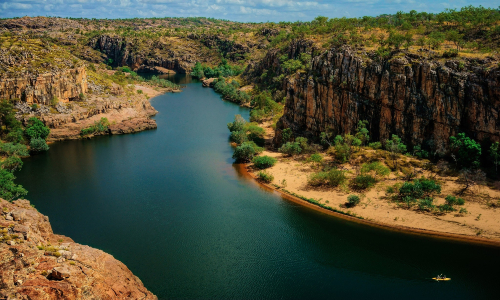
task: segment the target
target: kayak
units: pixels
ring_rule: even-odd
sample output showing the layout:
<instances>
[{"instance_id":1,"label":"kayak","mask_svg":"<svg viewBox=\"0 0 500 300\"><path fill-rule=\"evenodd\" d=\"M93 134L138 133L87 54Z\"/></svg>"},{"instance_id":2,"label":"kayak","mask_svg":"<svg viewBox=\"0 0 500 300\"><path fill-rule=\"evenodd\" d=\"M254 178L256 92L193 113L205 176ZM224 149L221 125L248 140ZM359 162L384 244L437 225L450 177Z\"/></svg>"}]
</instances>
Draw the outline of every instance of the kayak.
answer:
<instances>
[{"instance_id":1,"label":"kayak","mask_svg":"<svg viewBox=\"0 0 500 300\"><path fill-rule=\"evenodd\" d=\"M433 280L440 281L449 281L452 279L450 278L432 278Z\"/></svg>"}]
</instances>

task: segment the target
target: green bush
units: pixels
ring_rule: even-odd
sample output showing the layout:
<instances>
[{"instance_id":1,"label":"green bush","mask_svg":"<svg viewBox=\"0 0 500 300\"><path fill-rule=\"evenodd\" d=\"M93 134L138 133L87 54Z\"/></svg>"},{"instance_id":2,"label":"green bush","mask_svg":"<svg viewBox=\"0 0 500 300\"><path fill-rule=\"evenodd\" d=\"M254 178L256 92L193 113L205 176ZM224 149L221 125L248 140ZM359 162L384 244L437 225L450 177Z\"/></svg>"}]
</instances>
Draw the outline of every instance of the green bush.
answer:
<instances>
[{"instance_id":1,"label":"green bush","mask_svg":"<svg viewBox=\"0 0 500 300\"><path fill-rule=\"evenodd\" d=\"M24 196L27 194L27 191L20 185L15 184L14 181L16 177L9 171L5 169L0 169L0 197L8 201L12 201Z\"/></svg>"},{"instance_id":2,"label":"green bush","mask_svg":"<svg viewBox=\"0 0 500 300\"><path fill-rule=\"evenodd\" d=\"M235 143L237 144L241 144L244 142L248 141L247 135L245 131L232 131L230 135L230 141Z\"/></svg>"},{"instance_id":3,"label":"green bush","mask_svg":"<svg viewBox=\"0 0 500 300\"><path fill-rule=\"evenodd\" d=\"M310 162L314 162L319 163L323 161L323 156L321 154L317 153L313 154L306 160Z\"/></svg>"},{"instance_id":4,"label":"green bush","mask_svg":"<svg viewBox=\"0 0 500 300\"><path fill-rule=\"evenodd\" d=\"M435 205L433 203L433 198L429 197L425 198L418 201L418 206L419 210L426 211L431 211L435 209Z\"/></svg>"},{"instance_id":5,"label":"green bush","mask_svg":"<svg viewBox=\"0 0 500 300\"><path fill-rule=\"evenodd\" d=\"M458 164L463 167L478 167L480 163L481 152L481 148L480 144L476 142L472 139L466 136L465 133L459 133L456 137L454 136L450 137L451 147L454 152L455 157Z\"/></svg>"},{"instance_id":6,"label":"green bush","mask_svg":"<svg viewBox=\"0 0 500 300\"><path fill-rule=\"evenodd\" d=\"M248 162L252 160L255 155L263 151L263 148L259 147L253 142L245 142L240 145L240 146L236 147L236 148L233 154L233 159L234 159L238 162Z\"/></svg>"},{"instance_id":7,"label":"green bush","mask_svg":"<svg viewBox=\"0 0 500 300\"><path fill-rule=\"evenodd\" d=\"M260 171L258 174L258 178L262 181L266 183L269 183L273 181L274 180L274 176L270 174L269 173L264 171Z\"/></svg>"},{"instance_id":8,"label":"green bush","mask_svg":"<svg viewBox=\"0 0 500 300\"><path fill-rule=\"evenodd\" d=\"M227 126L230 131L230 132L237 131L243 131L244 129L245 124L247 123L245 119L240 115L239 114L234 116L234 122L228 123Z\"/></svg>"},{"instance_id":9,"label":"green bush","mask_svg":"<svg viewBox=\"0 0 500 300\"><path fill-rule=\"evenodd\" d=\"M15 156L9 156L2 162L1 163L1 168L8 170L12 172L16 170L20 170L22 167L23 163L21 159L17 156L13 155Z\"/></svg>"},{"instance_id":10,"label":"green bush","mask_svg":"<svg viewBox=\"0 0 500 300\"><path fill-rule=\"evenodd\" d=\"M20 143L24 141L24 133L22 129L20 128L16 128L14 129L13 129L6 135L5 140L9 142L15 143Z\"/></svg>"},{"instance_id":11,"label":"green bush","mask_svg":"<svg viewBox=\"0 0 500 300\"><path fill-rule=\"evenodd\" d=\"M36 152L46 151L49 150L49 147L44 139L40 138L35 138L30 141L30 150Z\"/></svg>"},{"instance_id":12,"label":"green bush","mask_svg":"<svg viewBox=\"0 0 500 300\"><path fill-rule=\"evenodd\" d=\"M373 176L369 175L358 175L351 180L351 187L354 189L358 190L362 190L367 189L373 186L374 186L377 181Z\"/></svg>"},{"instance_id":13,"label":"green bush","mask_svg":"<svg viewBox=\"0 0 500 300\"><path fill-rule=\"evenodd\" d=\"M37 139L41 139L46 140L46 139L50 133L50 129L44 125L42 121L35 117L33 117L28 120L28 126L27 124L25 131L25 135L30 139L28 140Z\"/></svg>"},{"instance_id":14,"label":"green bush","mask_svg":"<svg viewBox=\"0 0 500 300\"><path fill-rule=\"evenodd\" d=\"M328 173L326 172L318 172L311 174L308 178L308 184L312 186L318 186L325 185L328 181Z\"/></svg>"},{"instance_id":15,"label":"green bush","mask_svg":"<svg viewBox=\"0 0 500 300\"><path fill-rule=\"evenodd\" d=\"M260 145L264 145L264 140L265 130L254 123L248 123L245 127L246 133L247 131L247 136L248 140L253 141L257 144Z\"/></svg>"},{"instance_id":16,"label":"green bush","mask_svg":"<svg viewBox=\"0 0 500 300\"><path fill-rule=\"evenodd\" d=\"M90 126L91 127L81 129L81 130L80 134L83 136L91 134L95 134L104 132L108 131L108 129L110 124L107 118L103 117L98 121L94 122L94 125Z\"/></svg>"},{"instance_id":17,"label":"green bush","mask_svg":"<svg viewBox=\"0 0 500 300\"><path fill-rule=\"evenodd\" d=\"M340 170L336 169L332 169L327 173L327 177L329 185L335 187L340 185L344 183L347 179L346 174L345 176L345 171Z\"/></svg>"},{"instance_id":18,"label":"green bush","mask_svg":"<svg viewBox=\"0 0 500 300\"><path fill-rule=\"evenodd\" d=\"M372 172L377 176L382 177L388 176L390 173L390 169L382 164L381 162L377 161L370 163L366 163L361 166L361 174L364 174L362 175L368 174Z\"/></svg>"},{"instance_id":19,"label":"green bush","mask_svg":"<svg viewBox=\"0 0 500 300\"><path fill-rule=\"evenodd\" d=\"M371 148L376 150L377 149L381 149L382 147L382 146L381 142L372 142L374 143L369 143L368 147L369 146Z\"/></svg>"},{"instance_id":20,"label":"green bush","mask_svg":"<svg viewBox=\"0 0 500 300\"><path fill-rule=\"evenodd\" d=\"M447 204L451 206L458 205L464 205L465 202L463 198L454 197L454 196L449 195L445 197L446 204Z\"/></svg>"},{"instance_id":21,"label":"green bush","mask_svg":"<svg viewBox=\"0 0 500 300\"><path fill-rule=\"evenodd\" d=\"M450 212L455 211L455 208L452 208L454 207L448 204L441 204L443 205L439 205L438 208L440 212Z\"/></svg>"},{"instance_id":22,"label":"green bush","mask_svg":"<svg viewBox=\"0 0 500 300\"><path fill-rule=\"evenodd\" d=\"M277 150L280 152L287 155L292 156L300 154L302 150L299 143L297 142L288 142L284 144Z\"/></svg>"},{"instance_id":23,"label":"green bush","mask_svg":"<svg viewBox=\"0 0 500 300\"><path fill-rule=\"evenodd\" d=\"M274 166L277 161L275 158L268 156L257 156L259 157L254 157L252 161L257 168L262 169L268 168Z\"/></svg>"},{"instance_id":24,"label":"green bush","mask_svg":"<svg viewBox=\"0 0 500 300\"><path fill-rule=\"evenodd\" d=\"M29 156L29 152L26 146L26 145L21 144L5 143L0 142L0 154L6 155L9 156L16 155L22 157Z\"/></svg>"},{"instance_id":25,"label":"green bush","mask_svg":"<svg viewBox=\"0 0 500 300\"><path fill-rule=\"evenodd\" d=\"M347 201L347 206L352 207L353 207L359 204L360 203L360 199L359 196L355 195L350 195L347 197L348 203Z\"/></svg>"}]
</instances>

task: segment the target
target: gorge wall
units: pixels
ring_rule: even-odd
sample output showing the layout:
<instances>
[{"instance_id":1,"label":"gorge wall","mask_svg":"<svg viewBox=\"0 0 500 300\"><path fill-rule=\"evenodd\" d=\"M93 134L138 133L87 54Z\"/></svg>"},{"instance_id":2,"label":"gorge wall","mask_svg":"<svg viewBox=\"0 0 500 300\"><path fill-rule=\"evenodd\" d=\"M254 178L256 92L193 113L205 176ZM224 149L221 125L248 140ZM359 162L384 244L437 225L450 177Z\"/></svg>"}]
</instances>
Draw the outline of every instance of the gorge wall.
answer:
<instances>
[{"instance_id":1,"label":"gorge wall","mask_svg":"<svg viewBox=\"0 0 500 300\"><path fill-rule=\"evenodd\" d=\"M87 77L84 66L78 68L63 70L59 72L55 72L29 76L17 77L0 77L0 99L17 99L29 103L35 103L49 105L53 98L66 102L77 99L81 93L85 94L88 90Z\"/></svg>"},{"instance_id":2,"label":"gorge wall","mask_svg":"<svg viewBox=\"0 0 500 300\"><path fill-rule=\"evenodd\" d=\"M188 54L181 55L177 55L170 49L170 45L159 42L153 42L149 45L141 45L147 46L147 51L139 51L139 44L128 41L121 37L115 37L106 35L102 35L93 39L89 42L89 46L102 53L109 59L113 60L112 64L116 66L130 66L133 70L143 69L148 70L152 67L160 67L176 71L180 73L189 73L196 60L195 58Z\"/></svg>"},{"instance_id":3,"label":"gorge wall","mask_svg":"<svg viewBox=\"0 0 500 300\"><path fill-rule=\"evenodd\" d=\"M0 238L0 299L135 299L157 299L157 297L147 290L139 279L122 263L103 251L73 242L70 238L53 233L48 218L40 213L26 200L18 200L10 203L0 198L0 206L2 214L0 221L0 229L3 234Z\"/></svg>"},{"instance_id":4,"label":"gorge wall","mask_svg":"<svg viewBox=\"0 0 500 300\"><path fill-rule=\"evenodd\" d=\"M436 150L443 151L450 137L460 132L464 132L478 140L488 139L500 141L500 70L498 66L488 69L482 66L480 61L470 61L463 66L453 60L444 61L427 59L420 55L400 53L385 61L376 61L345 46L340 48L313 55L309 71L295 74L283 80L282 87L286 94L286 102L283 116L277 124L275 144L281 144L281 131L286 128L291 128L295 134L312 138L316 137L327 128L332 128L335 134L355 133L358 120L368 120L372 141L384 140L397 133L410 145L434 145ZM277 51L270 51L258 66L253 67L255 72L269 69L279 73L280 64ZM310 43L298 42L291 45L288 50L289 57L294 58L299 53L308 51Z\"/></svg>"}]
</instances>

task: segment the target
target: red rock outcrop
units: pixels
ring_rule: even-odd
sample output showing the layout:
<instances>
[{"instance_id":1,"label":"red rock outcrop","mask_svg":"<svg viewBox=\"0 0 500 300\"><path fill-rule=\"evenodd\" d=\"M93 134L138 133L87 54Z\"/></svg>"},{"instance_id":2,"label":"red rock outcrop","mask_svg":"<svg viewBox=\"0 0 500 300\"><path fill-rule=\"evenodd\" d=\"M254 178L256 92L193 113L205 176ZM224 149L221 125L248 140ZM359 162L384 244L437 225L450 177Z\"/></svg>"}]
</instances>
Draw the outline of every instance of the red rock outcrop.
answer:
<instances>
[{"instance_id":1,"label":"red rock outcrop","mask_svg":"<svg viewBox=\"0 0 500 300\"><path fill-rule=\"evenodd\" d=\"M358 120L368 120L372 140L385 140L392 134L399 134L408 143L413 145L422 144L433 145L437 151L443 151L450 137L460 132L464 132L478 140L489 138L494 141L500 141L500 68L489 69L481 66L481 60L461 62L451 60L444 62L427 59L419 55L400 53L385 61L369 58L366 54L360 55L348 47L344 47L313 55L310 69L307 73L299 72L283 80L283 89L287 95L284 115L277 124L275 144L281 144L281 131L285 128L290 128L298 135L314 138L327 128L331 128L337 134L354 133ZM256 73L271 69L277 75L281 69L277 50L273 50L257 65L251 67L246 71ZM311 43L297 43L291 45L288 52L289 58L296 58L301 52L306 52ZM309 49L309 53L316 52Z\"/></svg>"},{"instance_id":2,"label":"red rock outcrop","mask_svg":"<svg viewBox=\"0 0 500 300\"><path fill-rule=\"evenodd\" d=\"M73 242L70 238L59 235L53 234L48 218L33 208L27 200L18 200L10 203L0 198L0 207L2 214L0 225L3 235L0 242L0 299L157 299L157 297L147 290L139 279L122 263L103 251Z\"/></svg>"},{"instance_id":3,"label":"red rock outcrop","mask_svg":"<svg viewBox=\"0 0 500 300\"><path fill-rule=\"evenodd\" d=\"M84 67L74 68L58 72L38 75L10 78L0 78L0 99L19 99L30 104L35 103L49 105L54 97L63 102L67 102L78 98L81 93L86 94L88 89L86 72Z\"/></svg>"}]
</instances>

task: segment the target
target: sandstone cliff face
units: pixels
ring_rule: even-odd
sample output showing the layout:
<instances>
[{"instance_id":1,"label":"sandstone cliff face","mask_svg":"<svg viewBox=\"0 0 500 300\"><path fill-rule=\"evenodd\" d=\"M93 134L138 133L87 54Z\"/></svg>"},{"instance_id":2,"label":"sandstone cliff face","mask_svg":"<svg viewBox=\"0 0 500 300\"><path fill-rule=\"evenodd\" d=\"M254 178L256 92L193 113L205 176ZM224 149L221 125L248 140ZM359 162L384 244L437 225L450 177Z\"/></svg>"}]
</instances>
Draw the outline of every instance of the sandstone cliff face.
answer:
<instances>
[{"instance_id":1,"label":"sandstone cliff face","mask_svg":"<svg viewBox=\"0 0 500 300\"><path fill-rule=\"evenodd\" d=\"M495 141L500 140L500 68L486 70L478 62L471 61L462 66L456 61L451 60L444 63L425 59L417 55L400 54L387 61L379 62L357 54L347 46L341 49L335 49L313 56L310 71L293 75L283 80L283 88L286 94L286 102L284 114L277 125L275 144L281 143L281 131L285 128L291 128L296 134L314 138L327 128L332 128L337 134L354 133L358 120L368 120L372 140L385 140L392 134L399 134L409 145L430 144L442 152L450 137L460 132L464 132L478 140L489 138ZM276 51L269 53L260 64L254 67L254 72L265 69L273 69L278 75L280 66ZM289 57L294 58L298 53L307 51L308 43L294 43L289 50Z\"/></svg>"},{"instance_id":2,"label":"sandstone cliff face","mask_svg":"<svg viewBox=\"0 0 500 300\"><path fill-rule=\"evenodd\" d=\"M88 89L86 72L84 67L74 69L70 69L54 73L49 73L38 75L13 78L0 78L0 99L19 99L30 104L35 103L49 105L54 97L64 102L67 102L78 98L81 93L86 94Z\"/></svg>"},{"instance_id":3,"label":"sandstone cliff face","mask_svg":"<svg viewBox=\"0 0 500 300\"><path fill-rule=\"evenodd\" d=\"M139 279L123 264L105 252L73 242L70 238L53 234L48 218L35 210L27 200L18 200L10 203L0 198L1 217L0 226L3 233L0 243L0 299L157 299L157 297L147 290Z\"/></svg>"},{"instance_id":4,"label":"sandstone cliff face","mask_svg":"<svg viewBox=\"0 0 500 300\"><path fill-rule=\"evenodd\" d=\"M169 49L168 45L162 43L150 44L149 53L145 53L141 51L137 51L136 46L131 42L119 37L114 37L106 35L102 35L93 39L89 42L89 46L105 54L109 60L109 58L113 60L113 64L117 66L129 66L135 70L145 69L147 70L153 67L160 67L176 71L182 73L190 73L191 67L195 62L195 58L188 55L176 56L174 52Z\"/></svg>"}]
</instances>

